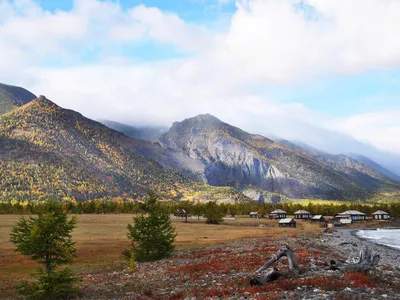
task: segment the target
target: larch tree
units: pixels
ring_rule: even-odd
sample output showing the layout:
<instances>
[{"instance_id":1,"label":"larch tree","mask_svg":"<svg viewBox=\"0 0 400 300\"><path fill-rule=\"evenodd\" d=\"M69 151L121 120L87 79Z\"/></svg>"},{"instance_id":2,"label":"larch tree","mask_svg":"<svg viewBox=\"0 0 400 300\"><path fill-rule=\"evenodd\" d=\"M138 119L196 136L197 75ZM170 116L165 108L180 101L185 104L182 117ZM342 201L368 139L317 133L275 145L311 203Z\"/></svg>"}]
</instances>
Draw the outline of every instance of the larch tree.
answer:
<instances>
[{"instance_id":1,"label":"larch tree","mask_svg":"<svg viewBox=\"0 0 400 300\"><path fill-rule=\"evenodd\" d=\"M155 193L151 191L149 194L149 198L142 207L144 213L141 214L133 218L133 224L129 224L127 227L128 231L128 237L131 241L131 247L125 250L123 254L131 264L132 260L141 261L149 261L162 259L171 256L174 250L174 246L173 243L176 237L175 229L171 222L170 215L166 209L160 205L160 204Z\"/></svg>"},{"instance_id":2,"label":"larch tree","mask_svg":"<svg viewBox=\"0 0 400 300\"><path fill-rule=\"evenodd\" d=\"M70 269L66 268L59 271L54 270L58 266L72 263L73 259L76 255L75 243L72 240L71 234L76 226L76 216L68 221L68 215L61 205L55 202L51 202L35 217L32 216L28 219L22 217L13 229L10 235L10 240L16 247L16 251L28 256L44 265L45 269L39 267L35 275L38 280L30 284L25 281L21 282L17 288L20 294L24 295L26 299L59 299L64 298L77 291L74 285L78 280Z\"/></svg>"}]
</instances>

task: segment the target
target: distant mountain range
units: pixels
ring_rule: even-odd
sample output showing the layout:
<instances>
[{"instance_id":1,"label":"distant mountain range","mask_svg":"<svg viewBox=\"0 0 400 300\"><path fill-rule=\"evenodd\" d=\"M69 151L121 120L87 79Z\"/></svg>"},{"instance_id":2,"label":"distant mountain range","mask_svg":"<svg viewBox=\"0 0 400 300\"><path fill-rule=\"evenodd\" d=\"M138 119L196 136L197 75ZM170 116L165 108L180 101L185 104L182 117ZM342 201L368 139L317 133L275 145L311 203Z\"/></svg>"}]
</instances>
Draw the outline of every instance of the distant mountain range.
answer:
<instances>
[{"instance_id":1,"label":"distant mountain range","mask_svg":"<svg viewBox=\"0 0 400 300\"><path fill-rule=\"evenodd\" d=\"M386 195L400 192L399 177L366 157L354 154L348 155L331 155L310 147L283 140L274 141L259 135L254 135L223 122L211 115L201 115L175 123L167 131L163 128L137 128L112 121L101 121L107 126L84 117L75 111L63 109L43 96L38 97L21 88L0 84L0 200L38 200L47 198L85 200L107 197L116 197L141 199L151 187L165 199L212 200L259 200L260 193L292 198L319 198L326 199L367 200L382 194Z\"/></svg>"}]
</instances>

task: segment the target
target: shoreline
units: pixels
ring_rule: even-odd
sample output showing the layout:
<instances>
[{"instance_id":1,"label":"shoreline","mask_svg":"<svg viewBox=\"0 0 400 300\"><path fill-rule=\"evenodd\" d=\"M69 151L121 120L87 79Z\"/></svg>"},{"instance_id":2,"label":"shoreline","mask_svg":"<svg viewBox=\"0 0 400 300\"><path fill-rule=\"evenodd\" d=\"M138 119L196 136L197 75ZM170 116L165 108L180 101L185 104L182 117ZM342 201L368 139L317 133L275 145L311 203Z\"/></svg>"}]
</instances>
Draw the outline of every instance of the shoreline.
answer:
<instances>
[{"instance_id":1,"label":"shoreline","mask_svg":"<svg viewBox=\"0 0 400 300\"><path fill-rule=\"evenodd\" d=\"M347 259L358 257L360 251L365 247L367 247L375 253L379 254L381 258L379 265L389 265L395 267L400 268L400 249L395 248L385 245L379 244L374 242L369 239L358 236L356 233L361 230L375 230L379 228L361 228L339 228L334 230L332 234L324 235L329 238L326 240L326 244L336 250L340 254ZM340 245L344 243L348 243L350 244ZM391 228L394 229L400 229L398 228Z\"/></svg>"},{"instance_id":2,"label":"shoreline","mask_svg":"<svg viewBox=\"0 0 400 300\"><path fill-rule=\"evenodd\" d=\"M373 242L373 240L357 235L357 232L362 230L366 231L370 230L371 231L375 231L379 229L396 230L400 230L400 227L392 228L387 227L389 228L362 228L354 229L351 231L351 235L364 242L365 242L378 246L383 247L387 249L393 250L399 252L399 259L400 257L400 249L398 248L383 244L377 243L378 242Z\"/></svg>"}]
</instances>

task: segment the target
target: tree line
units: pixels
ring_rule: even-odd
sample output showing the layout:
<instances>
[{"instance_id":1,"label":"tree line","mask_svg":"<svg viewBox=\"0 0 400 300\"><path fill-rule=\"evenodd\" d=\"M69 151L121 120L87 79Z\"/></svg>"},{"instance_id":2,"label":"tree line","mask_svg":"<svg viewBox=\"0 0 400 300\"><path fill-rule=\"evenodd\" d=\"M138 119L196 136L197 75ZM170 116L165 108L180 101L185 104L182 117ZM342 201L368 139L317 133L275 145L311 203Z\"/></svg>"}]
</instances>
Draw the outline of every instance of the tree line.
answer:
<instances>
[{"instance_id":1,"label":"tree line","mask_svg":"<svg viewBox=\"0 0 400 300\"><path fill-rule=\"evenodd\" d=\"M272 204L268 203L260 204L252 202L224 203L217 205L208 204L208 203L182 201L178 202L170 201L164 201L160 204L168 213L172 214L179 209L184 209L188 215L200 216L211 210L224 215L236 216L237 215L247 215L251 212L259 212L265 215L276 209L282 209L290 215L299 210L306 210L313 214L319 214L327 216L333 216L338 213L348 210L357 210L362 212L369 216L374 212L378 210L383 210L395 217L400 217L400 202L373 204L367 204L359 202L338 204L337 203L325 204L309 202L308 204L304 204L293 202ZM118 199L102 199L79 202L73 201L64 201L59 203L68 214L136 214L143 212L143 207L141 202ZM37 214L46 209L49 204L47 201L35 202L36 201L24 202L13 201L9 202L0 202L0 214Z\"/></svg>"}]
</instances>

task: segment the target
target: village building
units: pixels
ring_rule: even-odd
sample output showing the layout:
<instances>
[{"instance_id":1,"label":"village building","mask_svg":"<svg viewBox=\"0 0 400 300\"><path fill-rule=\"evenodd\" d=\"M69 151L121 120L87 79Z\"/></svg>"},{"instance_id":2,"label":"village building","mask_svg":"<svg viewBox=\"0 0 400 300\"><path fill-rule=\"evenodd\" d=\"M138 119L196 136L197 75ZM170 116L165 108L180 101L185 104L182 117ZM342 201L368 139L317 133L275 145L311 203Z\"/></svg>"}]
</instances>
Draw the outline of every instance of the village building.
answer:
<instances>
[{"instance_id":1,"label":"village building","mask_svg":"<svg viewBox=\"0 0 400 300\"><path fill-rule=\"evenodd\" d=\"M310 219L312 218L312 214L309 212L305 210L299 210L294 213L294 218L297 219Z\"/></svg>"},{"instance_id":2,"label":"village building","mask_svg":"<svg viewBox=\"0 0 400 300\"><path fill-rule=\"evenodd\" d=\"M273 211L269 214L269 218L272 219L283 219L287 218L287 212L284 211L280 209L277 209Z\"/></svg>"},{"instance_id":3,"label":"village building","mask_svg":"<svg viewBox=\"0 0 400 300\"><path fill-rule=\"evenodd\" d=\"M324 219L323 215L316 215L311 218L311 222L325 222L325 217Z\"/></svg>"},{"instance_id":4,"label":"village building","mask_svg":"<svg viewBox=\"0 0 400 300\"><path fill-rule=\"evenodd\" d=\"M182 209L178 209L174 212L174 216L177 217L186 217L187 214L186 210Z\"/></svg>"},{"instance_id":5,"label":"village building","mask_svg":"<svg viewBox=\"0 0 400 300\"><path fill-rule=\"evenodd\" d=\"M350 219L353 221L363 221L367 220L367 218L366 214L363 213L355 210L349 210L338 214L334 217L340 220L341 219Z\"/></svg>"},{"instance_id":6,"label":"village building","mask_svg":"<svg viewBox=\"0 0 400 300\"><path fill-rule=\"evenodd\" d=\"M296 220L292 218L284 218L286 219L281 219L279 222L279 227L290 227L295 228L296 226Z\"/></svg>"},{"instance_id":7,"label":"village building","mask_svg":"<svg viewBox=\"0 0 400 300\"><path fill-rule=\"evenodd\" d=\"M252 218L262 218L265 216L261 213L257 212L250 212L249 217Z\"/></svg>"},{"instance_id":8,"label":"village building","mask_svg":"<svg viewBox=\"0 0 400 300\"><path fill-rule=\"evenodd\" d=\"M391 215L388 213L384 211L380 210L376 211L376 212L372 214L374 220L387 220L391 219Z\"/></svg>"}]
</instances>

